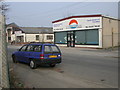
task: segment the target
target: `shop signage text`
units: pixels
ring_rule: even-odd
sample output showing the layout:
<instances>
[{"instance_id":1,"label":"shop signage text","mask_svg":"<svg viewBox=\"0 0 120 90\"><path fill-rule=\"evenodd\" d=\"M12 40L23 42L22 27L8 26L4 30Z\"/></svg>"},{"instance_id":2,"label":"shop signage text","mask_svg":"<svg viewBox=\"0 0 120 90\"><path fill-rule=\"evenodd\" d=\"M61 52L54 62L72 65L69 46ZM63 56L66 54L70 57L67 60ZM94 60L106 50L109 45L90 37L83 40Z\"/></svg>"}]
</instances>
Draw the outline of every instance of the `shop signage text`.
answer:
<instances>
[{"instance_id":1,"label":"shop signage text","mask_svg":"<svg viewBox=\"0 0 120 90\"><path fill-rule=\"evenodd\" d=\"M53 30L56 31L65 31L76 30L91 29L102 28L102 17L95 17L89 18L91 17L88 17L84 18L80 18L70 19L59 22L54 23L53 26Z\"/></svg>"}]
</instances>

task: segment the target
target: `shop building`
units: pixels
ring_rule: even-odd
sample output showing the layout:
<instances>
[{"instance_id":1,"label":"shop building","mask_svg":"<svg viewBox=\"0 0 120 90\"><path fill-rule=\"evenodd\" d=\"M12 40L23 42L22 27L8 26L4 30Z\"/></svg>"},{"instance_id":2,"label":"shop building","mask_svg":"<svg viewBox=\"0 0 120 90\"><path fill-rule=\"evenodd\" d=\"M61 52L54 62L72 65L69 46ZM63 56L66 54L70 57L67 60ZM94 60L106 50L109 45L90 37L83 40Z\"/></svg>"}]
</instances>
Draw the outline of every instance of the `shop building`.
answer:
<instances>
[{"instance_id":1,"label":"shop building","mask_svg":"<svg viewBox=\"0 0 120 90\"><path fill-rule=\"evenodd\" d=\"M105 48L117 46L119 45L118 41L118 37L120 33L118 31L118 24L119 20L114 18L104 16L100 15L86 15L82 16L73 16L57 20L52 22L53 23L54 39L54 43L59 45L60 46L77 47L86 47L101 48Z\"/></svg>"}]
</instances>

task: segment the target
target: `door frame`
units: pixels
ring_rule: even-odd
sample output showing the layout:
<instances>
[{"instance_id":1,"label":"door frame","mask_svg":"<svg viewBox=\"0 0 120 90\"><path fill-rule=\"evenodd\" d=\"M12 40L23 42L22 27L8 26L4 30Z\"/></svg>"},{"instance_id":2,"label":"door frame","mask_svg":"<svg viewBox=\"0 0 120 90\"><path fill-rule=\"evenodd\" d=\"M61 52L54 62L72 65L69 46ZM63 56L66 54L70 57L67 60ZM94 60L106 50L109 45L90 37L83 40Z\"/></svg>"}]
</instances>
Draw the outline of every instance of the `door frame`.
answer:
<instances>
[{"instance_id":1,"label":"door frame","mask_svg":"<svg viewBox=\"0 0 120 90\"><path fill-rule=\"evenodd\" d=\"M75 47L75 31L68 31L67 34L67 47Z\"/></svg>"}]
</instances>

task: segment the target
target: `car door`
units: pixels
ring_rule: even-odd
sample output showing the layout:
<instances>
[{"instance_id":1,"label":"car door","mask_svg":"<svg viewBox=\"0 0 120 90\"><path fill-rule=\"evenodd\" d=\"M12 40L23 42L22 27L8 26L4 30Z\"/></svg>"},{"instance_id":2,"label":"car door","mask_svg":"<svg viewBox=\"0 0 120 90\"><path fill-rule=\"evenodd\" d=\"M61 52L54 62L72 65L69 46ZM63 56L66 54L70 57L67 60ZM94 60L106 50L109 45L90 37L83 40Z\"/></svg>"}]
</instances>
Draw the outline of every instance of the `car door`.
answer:
<instances>
[{"instance_id":1,"label":"car door","mask_svg":"<svg viewBox=\"0 0 120 90\"><path fill-rule=\"evenodd\" d=\"M28 45L26 51L25 56L26 60L25 58L27 64L28 63L29 63L31 58L33 58L34 49L34 45Z\"/></svg>"},{"instance_id":2,"label":"car door","mask_svg":"<svg viewBox=\"0 0 120 90\"><path fill-rule=\"evenodd\" d=\"M25 62L26 60L25 55L26 57L26 51L27 45L25 45L19 49L19 51L16 56L17 60L21 62Z\"/></svg>"},{"instance_id":3,"label":"car door","mask_svg":"<svg viewBox=\"0 0 120 90\"><path fill-rule=\"evenodd\" d=\"M34 48L34 53L32 54L34 59L40 59L40 55L42 54L42 45L35 45Z\"/></svg>"},{"instance_id":4,"label":"car door","mask_svg":"<svg viewBox=\"0 0 120 90\"><path fill-rule=\"evenodd\" d=\"M28 45L27 49L26 50L26 62L29 63L30 63L31 58L32 59L35 60L36 59L40 59L41 50L43 50L41 48L43 47L40 45Z\"/></svg>"}]
</instances>

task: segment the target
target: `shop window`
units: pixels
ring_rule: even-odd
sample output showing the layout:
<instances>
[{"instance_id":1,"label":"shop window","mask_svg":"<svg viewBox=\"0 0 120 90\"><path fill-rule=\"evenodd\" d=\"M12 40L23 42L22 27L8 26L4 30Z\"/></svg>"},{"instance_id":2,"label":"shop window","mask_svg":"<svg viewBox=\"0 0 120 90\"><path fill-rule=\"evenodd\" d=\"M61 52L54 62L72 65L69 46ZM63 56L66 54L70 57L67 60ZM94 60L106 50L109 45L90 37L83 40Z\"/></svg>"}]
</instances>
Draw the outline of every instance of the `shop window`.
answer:
<instances>
[{"instance_id":1,"label":"shop window","mask_svg":"<svg viewBox=\"0 0 120 90\"><path fill-rule=\"evenodd\" d=\"M94 45L95 43L95 45L99 43L99 37L98 30L90 30L86 31L86 44L90 44Z\"/></svg>"},{"instance_id":2,"label":"shop window","mask_svg":"<svg viewBox=\"0 0 120 90\"><path fill-rule=\"evenodd\" d=\"M75 44L86 44L85 35L85 31L77 31L75 34Z\"/></svg>"},{"instance_id":3,"label":"shop window","mask_svg":"<svg viewBox=\"0 0 120 90\"><path fill-rule=\"evenodd\" d=\"M36 35L36 40L39 40L39 35Z\"/></svg>"},{"instance_id":4,"label":"shop window","mask_svg":"<svg viewBox=\"0 0 120 90\"><path fill-rule=\"evenodd\" d=\"M75 44L82 45L98 45L99 43L99 35L98 30L84 30L82 31L76 31L75 36Z\"/></svg>"},{"instance_id":5,"label":"shop window","mask_svg":"<svg viewBox=\"0 0 120 90\"><path fill-rule=\"evenodd\" d=\"M60 44L67 44L67 32L55 32L55 43Z\"/></svg>"},{"instance_id":6,"label":"shop window","mask_svg":"<svg viewBox=\"0 0 120 90\"><path fill-rule=\"evenodd\" d=\"M47 35L47 40L53 40L53 35Z\"/></svg>"}]
</instances>

